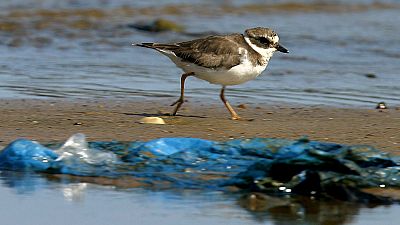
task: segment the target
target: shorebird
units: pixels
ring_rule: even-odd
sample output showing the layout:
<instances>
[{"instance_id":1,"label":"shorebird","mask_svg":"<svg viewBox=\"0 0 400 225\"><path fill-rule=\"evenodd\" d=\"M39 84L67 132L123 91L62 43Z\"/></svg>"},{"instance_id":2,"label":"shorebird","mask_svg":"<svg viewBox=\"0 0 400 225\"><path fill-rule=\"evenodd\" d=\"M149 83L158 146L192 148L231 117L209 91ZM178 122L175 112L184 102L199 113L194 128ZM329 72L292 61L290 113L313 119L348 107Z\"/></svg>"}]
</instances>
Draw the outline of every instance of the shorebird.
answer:
<instances>
[{"instance_id":1,"label":"shorebird","mask_svg":"<svg viewBox=\"0 0 400 225\"><path fill-rule=\"evenodd\" d=\"M231 115L231 119L236 120L241 119L226 99L224 94L226 86L241 84L250 80L254 79L265 70L274 52L279 51L285 53L289 52L286 48L279 44L279 38L276 32L269 28L257 27L245 30L244 34L235 33L228 35L216 35L188 41L175 43L149 43L131 44L133 45L153 49L167 56L175 63L177 67L181 68L184 72L181 76L181 91L179 99L172 104L175 108L172 115L176 114L184 102L184 97L185 81L189 76L193 76L211 83L222 85L220 93L220 98Z\"/></svg>"}]
</instances>

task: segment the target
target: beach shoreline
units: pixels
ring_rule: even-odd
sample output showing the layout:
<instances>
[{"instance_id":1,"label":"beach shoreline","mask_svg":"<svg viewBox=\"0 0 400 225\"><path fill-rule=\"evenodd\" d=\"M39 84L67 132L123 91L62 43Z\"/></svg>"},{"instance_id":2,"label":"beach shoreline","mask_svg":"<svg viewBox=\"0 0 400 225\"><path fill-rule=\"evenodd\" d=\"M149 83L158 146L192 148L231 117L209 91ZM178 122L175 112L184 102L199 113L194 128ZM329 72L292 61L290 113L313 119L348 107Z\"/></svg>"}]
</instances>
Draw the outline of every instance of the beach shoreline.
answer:
<instances>
[{"instance_id":1,"label":"beach shoreline","mask_svg":"<svg viewBox=\"0 0 400 225\"><path fill-rule=\"evenodd\" d=\"M86 135L89 141L108 141L112 140L125 141L144 141L164 137L190 137L201 138L218 141L227 141L231 139L256 137L297 139L306 136L311 140L353 145L371 145L379 149L400 156L400 109L396 108L384 110L366 109L337 108L322 106L284 106L251 104L242 104L239 108L237 103L232 102L241 117L251 120L239 121L232 121L222 103L214 102L210 103L191 101L184 104L182 109L176 117L166 115L172 110L168 102L148 100L61 100L12 99L2 99L0 103L0 146L4 146L17 138L26 138L44 143L53 142L62 142L75 133L82 133ZM142 124L138 121L147 116L159 116L165 120L166 125Z\"/></svg>"}]
</instances>

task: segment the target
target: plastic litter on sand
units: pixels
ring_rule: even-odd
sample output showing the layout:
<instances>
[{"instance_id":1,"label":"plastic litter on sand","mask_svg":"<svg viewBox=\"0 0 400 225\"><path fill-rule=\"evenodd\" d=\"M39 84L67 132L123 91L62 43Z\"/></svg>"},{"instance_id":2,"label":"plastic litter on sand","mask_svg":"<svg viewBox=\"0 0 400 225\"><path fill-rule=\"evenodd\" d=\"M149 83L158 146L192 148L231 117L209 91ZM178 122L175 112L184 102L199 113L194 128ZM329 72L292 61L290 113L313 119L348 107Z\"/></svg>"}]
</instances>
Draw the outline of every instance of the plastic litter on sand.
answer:
<instances>
[{"instance_id":1,"label":"plastic litter on sand","mask_svg":"<svg viewBox=\"0 0 400 225\"><path fill-rule=\"evenodd\" d=\"M351 146L313 141L304 138L299 140L260 138L231 140L226 142L218 142L194 138L164 138L143 142L139 141L125 142L112 141L108 142L86 142L84 134L75 134L63 144L42 145L36 142L25 139L18 139L6 146L0 153L0 169L5 170L30 171L55 174L66 174L80 176L103 177L113 179L130 177L142 182L143 186L155 188L180 188L230 191L227 187L234 186L246 192L262 192L271 195L300 195L359 202L392 203L394 199L363 192L364 188L400 188L400 160L369 146Z\"/></svg>"}]
</instances>

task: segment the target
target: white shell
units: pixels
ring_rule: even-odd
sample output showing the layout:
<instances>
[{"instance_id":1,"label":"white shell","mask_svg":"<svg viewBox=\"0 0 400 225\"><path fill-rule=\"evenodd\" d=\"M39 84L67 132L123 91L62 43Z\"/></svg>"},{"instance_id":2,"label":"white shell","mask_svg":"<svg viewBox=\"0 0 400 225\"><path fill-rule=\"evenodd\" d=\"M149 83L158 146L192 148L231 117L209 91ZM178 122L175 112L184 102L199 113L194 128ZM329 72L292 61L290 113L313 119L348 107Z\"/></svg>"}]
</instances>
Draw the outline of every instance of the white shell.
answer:
<instances>
[{"instance_id":1,"label":"white shell","mask_svg":"<svg viewBox=\"0 0 400 225\"><path fill-rule=\"evenodd\" d=\"M139 122L143 124L165 124L165 122L162 118L158 117L145 117L139 120Z\"/></svg>"}]
</instances>

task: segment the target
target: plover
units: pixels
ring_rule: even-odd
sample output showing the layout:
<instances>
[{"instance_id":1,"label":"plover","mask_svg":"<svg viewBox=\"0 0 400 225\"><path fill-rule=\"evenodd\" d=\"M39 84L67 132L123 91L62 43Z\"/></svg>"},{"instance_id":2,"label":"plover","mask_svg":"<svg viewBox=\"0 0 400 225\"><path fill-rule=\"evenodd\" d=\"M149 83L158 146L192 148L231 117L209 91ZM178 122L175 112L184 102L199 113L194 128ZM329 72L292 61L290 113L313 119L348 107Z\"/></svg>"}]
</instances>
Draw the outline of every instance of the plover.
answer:
<instances>
[{"instance_id":1,"label":"plover","mask_svg":"<svg viewBox=\"0 0 400 225\"><path fill-rule=\"evenodd\" d=\"M211 83L222 85L220 93L220 98L230 113L233 120L241 119L226 99L224 94L226 86L241 84L250 80L254 79L265 70L274 52L279 51L285 53L289 52L286 48L279 44L279 38L275 31L269 28L258 27L245 30L244 34L216 35L184 42L172 43L141 43L132 45L154 49L167 56L175 63L177 67L181 68L184 72L181 76L181 93L179 99L170 106L176 105L172 115L175 115L184 102L184 97L185 81L187 77L193 76Z\"/></svg>"}]
</instances>

